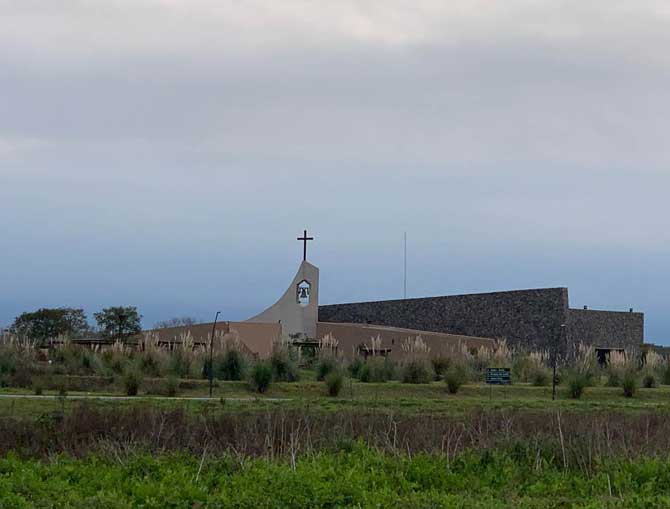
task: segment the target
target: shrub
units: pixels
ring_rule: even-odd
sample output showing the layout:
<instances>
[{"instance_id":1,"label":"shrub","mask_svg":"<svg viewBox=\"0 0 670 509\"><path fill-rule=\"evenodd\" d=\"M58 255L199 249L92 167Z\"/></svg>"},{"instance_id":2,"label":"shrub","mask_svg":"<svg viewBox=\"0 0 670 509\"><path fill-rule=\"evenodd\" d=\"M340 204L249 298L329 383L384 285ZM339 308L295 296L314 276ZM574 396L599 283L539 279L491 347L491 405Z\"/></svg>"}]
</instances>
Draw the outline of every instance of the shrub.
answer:
<instances>
[{"instance_id":1,"label":"shrub","mask_svg":"<svg viewBox=\"0 0 670 509\"><path fill-rule=\"evenodd\" d=\"M633 371L629 371L625 373L622 382L623 392L624 396L628 398L632 398L635 394L637 390L638 384L638 380L636 375Z\"/></svg>"},{"instance_id":2,"label":"shrub","mask_svg":"<svg viewBox=\"0 0 670 509\"><path fill-rule=\"evenodd\" d=\"M21 361L16 363L15 372L10 376L11 384L13 387L29 388L32 386L33 370L29 364L25 361Z\"/></svg>"},{"instance_id":3,"label":"shrub","mask_svg":"<svg viewBox=\"0 0 670 509\"><path fill-rule=\"evenodd\" d=\"M245 366L245 359L239 350L231 349L226 351L218 366L214 365L214 372L217 377L223 380L236 381L242 380L244 378Z\"/></svg>"},{"instance_id":4,"label":"shrub","mask_svg":"<svg viewBox=\"0 0 670 509\"><path fill-rule=\"evenodd\" d=\"M123 382L125 391L127 396L135 396L138 394L140 386L142 382L142 378L139 372L132 370L126 373L123 378Z\"/></svg>"},{"instance_id":5,"label":"shrub","mask_svg":"<svg viewBox=\"0 0 670 509\"><path fill-rule=\"evenodd\" d=\"M272 368L271 364L265 361L257 361L252 369L250 382L251 382L252 389L260 393L266 392L272 380Z\"/></svg>"},{"instance_id":6,"label":"shrub","mask_svg":"<svg viewBox=\"0 0 670 509\"><path fill-rule=\"evenodd\" d=\"M669 363L667 364L666 364L662 371L662 383L665 385L670 385L670 363Z\"/></svg>"},{"instance_id":7,"label":"shrub","mask_svg":"<svg viewBox=\"0 0 670 509\"><path fill-rule=\"evenodd\" d=\"M551 381L551 372L545 368L537 366L530 373L530 381L533 386L540 387L546 386L550 385Z\"/></svg>"},{"instance_id":8,"label":"shrub","mask_svg":"<svg viewBox=\"0 0 670 509\"><path fill-rule=\"evenodd\" d=\"M32 383L32 388L35 395L41 395L43 394L44 386L42 379L40 378L34 377Z\"/></svg>"},{"instance_id":9,"label":"shrub","mask_svg":"<svg viewBox=\"0 0 670 509\"><path fill-rule=\"evenodd\" d=\"M454 366L447 370L444 376L445 383L446 383L448 392L451 394L456 394L459 390L462 385L466 382L466 374L464 368L459 366Z\"/></svg>"},{"instance_id":10,"label":"shrub","mask_svg":"<svg viewBox=\"0 0 670 509\"><path fill-rule=\"evenodd\" d=\"M299 375L297 366L286 349L278 349L273 352L270 361L273 373L273 378L277 381L294 382L299 379Z\"/></svg>"},{"instance_id":11,"label":"shrub","mask_svg":"<svg viewBox=\"0 0 670 509\"><path fill-rule=\"evenodd\" d=\"M174 376L169 376L166 380L165 384L166 388L166 395L170 397L174 397L177 395L179 387L179 379Z\"/></svg>"},{"instance_id":12,"label":"shrub","mask_svg":"<svg viewBox=\"0 0 670 509\"><path fill-rule=\"evenodd\" d=\"M142 353L139 359L139 368L141 372L147 375L156 377L161 375L162 369L162 365L161 361L156 352L147 351L147 352Z\"/></svg>"},{"instance_id":13,"label":"shrub","mask_svg":"<svg viewBox=\"0 0 670 509\"><path fill-rule=\"evenodd\" d=\"M623 382L623 378L621 374L620 370L612 368L608 369L606 385L608 387L621 387Z\"/></svg>"},{"instance_id":14,"label":"shrub","mask_svg":"<svg viewBox=\"0 0 670 509\"><path fill-rule=\"evenodd\" d=\"M511 372L514 382L527 382L531 379L536 367L528 355L516 355L512 364Z\"/></svg>"},{"instance_id":15,"label":"shrub","mask_svg":"<svg viewBox=\"0 0 670 509\"><path fill-rule=\"evenodd\" d=\"M432 374L432 367L425 361L415 359L410 361L403 367L402 382L405 383L410 383L414 384L429 383L433 377Z\"/></svg>"},{"instance_id":16,"label":"shrub","mask_svg":"<svg viewBox=\"0 0 670 509\"><path fill-rule=\"evenodd\" d=\"M363 360L359 357L356 357L348 366L348 371L351 377L356 378L360 378L362 370L365 364Z\"/></svg>"},{"instance_id":17,"label":"shrub","mask_svg":"<svg viewBox=\"0 0 670 509\"><path fill-rule=\"evenodd\" d=\"M192 352L187 352L179 348L178 348L172 352L169 362L169 371L174 375L181 378L187 378L191 377L191 373L193 366Z\"/></svg>"},{"instance_id":18,"label":"shrub","mask_svg":"<svg viewBox=\"0 0 670 509\"><path fill-rule=\"evenodd\" d=\"M642 386L645 388L653 388L657 387L657 383L656 378L653 374L649 373L650 374L645 375L642 381Z\"/></svg>"},{"instance_id":19,"label":"shrub","mask_svg":"<svg viewBox=\"0 0 670 509\"><path fill-rule=\"evenodd\" d=\"M316 367L317 375L317 380L322 381L331 373L336 370L337 366L334 358L330 357L322 357L318 362Z\"/></svg>"},{"instance_id":20,"label":"shrub","mask_svg":"<svg viewBox=\"0 0 670 509\"><path fill-rule=\"evenodd\" d=\"M327 388L328 395L332 397L338 396L341 390L343 385L344 379L342 375L339 371L333 371L327 375L325 379L325 383Z\"/></svg>"},{"instance_id":21,"label":"shrub","mask_svg":"<svg viewBox=\"0 0 670 509\"><path fill-rule=\"evenodd\" d=\"M362 367L359 374L359 381L366 383L383 383L393 378L395 369L394 363L387 358L383 359L376 357L372 357L365 362Z\"/></svg>"},{"instance_id":22,"label":"shrub","mask_svg":"<svg viewBox=\"0 0 670 509\"><path fill-rule=\"evenodd\" d=\"M447 371L451 365L451 358L444 356L432 357L431 362L435 377L436 380L440 380Z\"/></svg>"},{"instance_id":23,"label":"shrub","mask_svg":"<svg viewBox=\"0 0 670 509\"><path fill-rule=\"evenodd\" d=\"M575 373L568 377L567 381L568 389L568 393L571 398L576 399L580 399L583 394L585 389L589 384L589 378L587 375L580 373Z\"/></svg>"}]
</instances>

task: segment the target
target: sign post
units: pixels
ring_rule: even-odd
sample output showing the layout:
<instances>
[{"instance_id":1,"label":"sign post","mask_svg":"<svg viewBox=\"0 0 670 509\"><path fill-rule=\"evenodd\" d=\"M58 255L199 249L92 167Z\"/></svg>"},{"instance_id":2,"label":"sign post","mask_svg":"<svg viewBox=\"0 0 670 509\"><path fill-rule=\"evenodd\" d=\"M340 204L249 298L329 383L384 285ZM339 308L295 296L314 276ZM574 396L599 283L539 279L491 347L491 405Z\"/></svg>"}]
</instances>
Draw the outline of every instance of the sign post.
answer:
<instances>
[{"instance_id":1,"label":"sign post","mask_svg":"<svg viewBox=\"0 0 670 509\"><path fill-rule=\"evenodd\" d=\"M493 385L511 385L511 368L486 368L486 383L490 388L490 400L492 397Z\"/></svg>"}]
</instances>

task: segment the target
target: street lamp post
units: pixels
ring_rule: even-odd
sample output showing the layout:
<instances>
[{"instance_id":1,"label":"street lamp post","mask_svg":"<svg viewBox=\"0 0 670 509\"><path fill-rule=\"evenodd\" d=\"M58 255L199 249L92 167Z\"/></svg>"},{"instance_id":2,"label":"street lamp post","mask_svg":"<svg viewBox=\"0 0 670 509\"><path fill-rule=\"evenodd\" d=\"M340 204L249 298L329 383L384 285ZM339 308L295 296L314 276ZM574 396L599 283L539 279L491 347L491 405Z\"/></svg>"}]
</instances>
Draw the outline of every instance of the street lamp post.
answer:
<instances>
[{"instance_id":1,"label":"street lamp post","mask_svg":"<svg viewBox=\"0 0 670 509\"><path fill-rule=\"evenodd\" d=\"M552 380L552 400L555 400L556 392L556 372L557 366L558 346L559 338L557 337L555 341L554 348L552 364L553 369ZM566 327L566 324L560 324L560 338L563 339L563 333Z\"/></svg>"},{"instance_id":2,"label":"street lamp post","mask_svg":"<svg viewBox=\"0 0 670 509\"><path fill-rule=\"evenodd\" d=\"M220 311L217 311L214 322L211 335L210 342L210 347L208 368L209 386L209 396L211 399L213 392L213 346L214 338L218 316L220 315Z\"/></svg>"}]
</instances>

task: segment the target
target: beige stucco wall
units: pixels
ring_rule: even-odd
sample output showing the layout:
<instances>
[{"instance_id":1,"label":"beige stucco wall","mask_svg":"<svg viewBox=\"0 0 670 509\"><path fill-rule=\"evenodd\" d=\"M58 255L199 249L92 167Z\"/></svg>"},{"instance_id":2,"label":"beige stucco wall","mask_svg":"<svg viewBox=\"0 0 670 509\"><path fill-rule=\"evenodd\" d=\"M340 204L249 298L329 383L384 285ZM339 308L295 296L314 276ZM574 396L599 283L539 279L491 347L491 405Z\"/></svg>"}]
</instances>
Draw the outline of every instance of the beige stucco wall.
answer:
<instances>
[{"instance_id":1,"label":"beige stucco wall","mask_svg":"<svg viewBox=\"0 0 670 509\"><path fill-rule=\"evenodd\" d=\"M272 306L246 321L253 323L281 323L284 336L300 333L310 338L316 338L317 333L316 326L318 314L319 268L303 260L295 277L281 298ZM297 285L304 280L308 281L311 287L309 304L303 307L297 301Z\"/></svg>"},{"instance_id":2,"label":"beige stucco wall","mask_svg":"<svg viewBox=\"0 0 670 509\"><path fill-rule=\"evenodd\" d=\"M382 341L381 348L391 348L390 357L395 360L401 360L404 355L401 346L406 339L420 336L430 349L429 356L434 357L442 354L446 354L464 345L467 349L483 347L491 348L494 344L493 339L406 329L363 324L317 322L317 337L321 338L330 333L338 340L338 351L347 358L353 358L356 354L359 345L363 343L370 345L370 339L379 336Z\"/></svg>"},{"instance_id":3,"label":"beige stucco wall","mask_svg":"<svg viewBox=\"0 0 670 509\"><path fill-rule=\"evenodd\" d=\"M227 322L223 321L216 324L217 337L230 333L237 336L248 353L261 358L267 358L272 352L273 344L281 338L282 328L280 324L275 323ZM185 327L177 327L153 330L148 332L158 334L160 341L166 342L173 341L179 342L182 336L189 332L196 343L207 346L212 332L213 322Z\"/></svg>"}]
</instances>

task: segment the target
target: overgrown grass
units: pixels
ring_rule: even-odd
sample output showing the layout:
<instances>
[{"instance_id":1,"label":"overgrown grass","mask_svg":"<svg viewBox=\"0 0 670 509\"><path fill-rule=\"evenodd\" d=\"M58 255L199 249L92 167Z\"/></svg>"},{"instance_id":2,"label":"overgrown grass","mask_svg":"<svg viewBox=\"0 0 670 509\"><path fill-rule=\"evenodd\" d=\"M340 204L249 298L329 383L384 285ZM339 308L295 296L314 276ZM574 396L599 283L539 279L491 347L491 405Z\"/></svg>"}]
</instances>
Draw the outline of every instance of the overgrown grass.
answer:
<instances>
[{"instance_id":1,"label":"overgrown grass","mask_svg":"<svg viewBox=\"0 0 670 509\"><path fill-rule=\"evenodd\" d=\"M537 452L520 445L492 451L467 453L456 458L445 455L388 455L354 442L344 442L336 449L284 461L244 460L232 454L212 458L204 445L200 453L158 456L125 451L78 460L59 456L50 461L21 460L11 455L0 460L0 470L3 474L0 506L19 509L37 507L101 507L110 508L155 507L288 508L303 507L384 507L553 508L629 508L668 507L670 503L670 460L643 458L630 462L614 458L596 466L589 473L579 469L565 469L555 461L550 450Z\"/></svg>"}]
</instances>

